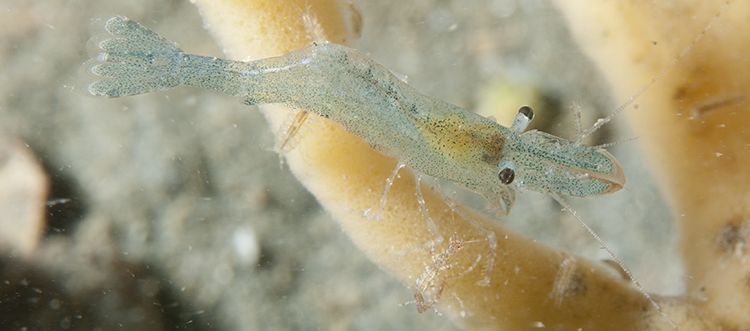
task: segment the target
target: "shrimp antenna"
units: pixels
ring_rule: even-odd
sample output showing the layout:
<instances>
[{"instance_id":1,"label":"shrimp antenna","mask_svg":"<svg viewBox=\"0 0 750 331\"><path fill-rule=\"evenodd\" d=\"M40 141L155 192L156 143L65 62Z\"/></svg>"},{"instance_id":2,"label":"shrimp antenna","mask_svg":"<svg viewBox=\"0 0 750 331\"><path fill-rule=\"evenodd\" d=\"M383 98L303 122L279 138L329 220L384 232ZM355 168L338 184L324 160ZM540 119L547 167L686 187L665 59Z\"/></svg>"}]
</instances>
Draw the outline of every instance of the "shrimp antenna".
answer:
<instances>
[{"instance_id":1,"label":"shrimp antenna","mask_svg":"<svg viewBox=\"0 0 750 331\"><path fill-rule=\"evenodd\" d=\"M618 115L631 105L657 82L665 76L673 71L674 69L685 56L690 53L697 43L707 34L726 7L732 2L726 0L710 20L706 26L696 35L692 42L687 45L673 60L656 75L652 77L648 83L643 86L632 95L622 104L616 108L605 117L598 119L591 127L580 132L575 143L581 143L583 139L614 119Z\"/></svg>"},{"instance_id":2,"label":"shrimp antenna","mask_svg":"<svg viewBox=\"0 0 750 331\"><path fill-rule=\"evenodd\" d=\"M559 195L551 192L550 195L555 200L578 221L585 230L597 241L600 246L609 256L611 260L618 265L631 281L638 291L645 297L661 316L665 318L672 327L676 330L678 330L676 323L663 311L661 307L642 286L633 275L629 268L624 264L614 252L594 230L583 221L574 209Z\"/></svg>"},{"instance_id":3,"label":"shrimp antenna","mask_svg":"<svg viewBox=\"0 0 750 331\"><path fill-rule=\"evenodd\" d=\"M592 146L591 147L599 149L607 149L614 146L618 145L635 141L641 138L637 136L635 136L627 138L618 140L611 142L604 143Z\"/></svg>"}]
</instances>

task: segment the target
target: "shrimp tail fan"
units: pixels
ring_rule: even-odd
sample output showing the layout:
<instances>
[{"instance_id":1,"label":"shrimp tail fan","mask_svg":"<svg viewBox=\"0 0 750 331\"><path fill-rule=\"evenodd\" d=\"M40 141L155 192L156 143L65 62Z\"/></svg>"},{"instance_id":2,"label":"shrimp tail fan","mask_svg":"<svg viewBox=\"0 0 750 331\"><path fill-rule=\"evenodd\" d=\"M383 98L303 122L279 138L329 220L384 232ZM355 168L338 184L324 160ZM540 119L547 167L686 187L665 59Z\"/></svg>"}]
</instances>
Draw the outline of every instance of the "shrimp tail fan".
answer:
<instances>
[{"instance_id":1,"label":"shrimp tail fan","mask_svg":"<svg viewBox=\"0 0 750 331\"><path fill-rule=\"evenodd\" d=\"M116 97L134 95L167 89L181 84L181 64L185 55L176 45L136 22L122 16L116 16L106 20L104 26L107 33L104 38L95 42L96 53L85 65L86 71L94 76L93 82L87 84L87 93L96 96Z\"/></svg>"}]
</instances>

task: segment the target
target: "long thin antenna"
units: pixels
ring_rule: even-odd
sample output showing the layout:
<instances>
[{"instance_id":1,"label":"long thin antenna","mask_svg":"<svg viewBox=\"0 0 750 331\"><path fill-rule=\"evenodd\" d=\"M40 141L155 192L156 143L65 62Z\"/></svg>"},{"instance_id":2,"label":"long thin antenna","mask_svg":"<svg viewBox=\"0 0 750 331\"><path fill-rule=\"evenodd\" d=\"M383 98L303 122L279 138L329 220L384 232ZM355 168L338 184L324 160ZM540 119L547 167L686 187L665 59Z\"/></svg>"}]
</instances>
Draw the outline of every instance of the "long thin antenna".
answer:
<instances>
[{"instance_id":1,"label":"long thin antenna","mask_svg":"<svg viewBox=\"0 0 750 331\"><path fill-rule=\"evenodd\" d=\"M580 143L584 137L589 135L608 123L632 104L658 81L673 70L677 65L686 55L690 53L695 46L708 32L724 10L732 1L725 1L708 23L695 37L692 42L687 45L673 60L656 75L652 77L650 81L639 89L636 93L632 95L622 104L616 108L607 116L599 119L593 124L591 128L584 130L577 139L576 143Z\"/></svg>"},{"instance_id":2,"label":"long thin antenna","mask_svg":"<svg viewBox=\"0 0 750 331\"><path fill-rule=\"evenodd\" d=\"M612 142L591 146L592 148L601 149L607 149L613 146L614 146L635 141L641 138L637 136L635 136L623 139Z\"/></svg>"},{"instance_id":3,"label":"long thin antenna","mask_svg":"<svg viewBox=\"0 0 750 331\"><path fill-rule=\"evenodd\" d=\"M597 241L601 248L606 251L612 261L614 261L631 280L632 283L641 294L646 298L662 317L664 317L675 330L679 330L677 324L663 311L661 307L645 290L640 283L635 278L632 273L607 244L601 238L598 234L579 217L576 211L571 208L569 204L556 193L549 193L553 198L580 223L585 230Z\"/></svg>"}]
</instances>

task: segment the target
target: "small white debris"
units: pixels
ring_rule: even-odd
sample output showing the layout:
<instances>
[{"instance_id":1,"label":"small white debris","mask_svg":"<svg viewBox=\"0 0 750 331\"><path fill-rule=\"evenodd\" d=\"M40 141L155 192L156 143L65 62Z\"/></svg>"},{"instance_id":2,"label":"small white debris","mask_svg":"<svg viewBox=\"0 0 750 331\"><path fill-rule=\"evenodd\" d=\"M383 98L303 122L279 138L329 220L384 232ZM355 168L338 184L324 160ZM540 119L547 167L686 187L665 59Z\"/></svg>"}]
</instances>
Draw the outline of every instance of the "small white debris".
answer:
<instances>
[{"instance_id":1,"label":"small white debris","mask_svg":"<svg viewBox=\"0 0 750 331\"><path fill-rule=\"evenodd\" d=\"M249 265L255 265L259 261L260 249L254 230L248 226L237 229L232 236L232 244L235 252L240 262Z\"/></svg>"},{"instance_id":2,"label":"small white debris","mask_svg":"<svg viewBox=\"0 0 750 331\"><path fill-rule=\"evenodd\" d=\"M539 321L536 321L531 323L531 327L536 328L545 328L545 326L543 322Z\"/></svg>"}]
</instances>

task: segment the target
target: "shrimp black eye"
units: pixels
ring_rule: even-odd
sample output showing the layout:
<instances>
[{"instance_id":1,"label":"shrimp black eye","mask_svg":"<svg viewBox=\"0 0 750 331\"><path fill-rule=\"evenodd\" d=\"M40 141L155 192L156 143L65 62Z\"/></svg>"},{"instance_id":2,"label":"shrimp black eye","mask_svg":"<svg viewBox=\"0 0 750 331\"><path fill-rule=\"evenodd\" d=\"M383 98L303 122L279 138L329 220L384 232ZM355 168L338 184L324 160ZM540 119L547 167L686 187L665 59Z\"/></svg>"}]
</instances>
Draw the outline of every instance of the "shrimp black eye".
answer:
<instances>
[{"instance_id":1,"label":"shrimp black eye","mask_svg":"<svg viewBox=\"0 0 750 331\"><path fill-rule=\"evenodd\" d=\"M499 173L498 175L501 182L502 183L507 185L513 182L515 175L513 170L509 168L503 168Z\"/></svg>"},{"instance_id":2,"label":"shrimp black eye","mask_svg":"<svg viewBox=\"0 0 750 331\"><path fill-rule=\"evenodd\" d=\"M521 115L522 114L527 117L530 122L533 119L534 115L533 109L529 106L523 105L525 106L520 107L518 111Z\"/></svg>"}]
</instances>

